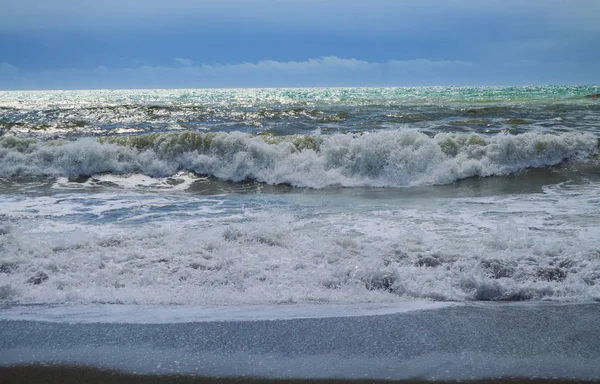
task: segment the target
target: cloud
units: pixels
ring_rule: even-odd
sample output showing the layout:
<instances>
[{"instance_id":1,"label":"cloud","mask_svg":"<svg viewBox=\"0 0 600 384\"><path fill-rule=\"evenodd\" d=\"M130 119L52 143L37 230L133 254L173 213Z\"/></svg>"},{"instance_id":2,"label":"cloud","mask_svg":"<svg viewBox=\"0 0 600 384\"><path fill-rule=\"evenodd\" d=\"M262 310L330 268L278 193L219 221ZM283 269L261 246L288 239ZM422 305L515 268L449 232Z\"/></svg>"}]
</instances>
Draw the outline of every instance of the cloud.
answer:
<instances>
[{"instance_id":1,"label":"cloud","mask_svg":"<svg viewBox=\"0 0 600 384\"><path fill-rule=\"evenodd\" d=\"M304 87L385 86L468 85L521 85L544 84L597 84L596 68L591 64L584 68L578 61L559 61L548 63L524 58L488 63L474 63L470 61L417 59L376 62L333 56L326 56L302 61L284 61L266 60L255 62L244 62L235 64L195 65L186 59L176 60L173 66L144 66L132 68L119 68L100 66L90 69L64 69L32 71L17 68L7 63L0 63L1 86L5 89L105 89L128 88L219 88Z\"/></svg>"},{"instance_id":2,"label":"cloud","mask_svg":"<svg viewBox=\"0 0 600 384\"><path fill-rule=\"evenodd\" d=\"M362 60L341 58L334 56L327 56L321 58L311 59L304 61L291 61L285 62L269 60L260 61L256 63L245 63L230 65L204 65L199 67L195 67L195 71L202 72L219 72L231 74L243 71L254 71L258 72L263 71L286 73L327 73L340 71L361 73L367 72L400 71L405 70L422 72L426 72L432 70L446 68L464 68L473 65L472 63L463 61L435 61L424 59L407 60L403 61L395 60L391 60L381 63L364 61ZM170 70L167 68L159 67L155 67L156 70Z\"/></svg>"},{"instance_id":3,"label":"cloud","mask_svg":"<svg viewBox=\"0 0 600 384\"><path fill-rule=\"evenodd\" d=\"M437 61L422 59L399 61L371 62L349 58L327 56L303 61L282 61L266 60L252 63L248 62L235 64L195 65L190 60L181 58L175 59L175 66L144 66L136 68L110 68L99 66L92 70L73 69L69 70L48 70L23 73L10 84L10 88L30 89L35 88L183 88L222 87L291 87L314 86L357 86L444 85L453 83L451 75L459 73L468 74L475 64L463 61Z\"/></svg>"},{"instance_id":4,"label":"cloud","mask_svg":"<svg viewBox=\"0 0 600 384\"><path fill-rule=\"evenodd\" d=\"M7 75L14 75L16 74L18 70L17 67L14 66L6 62L0 62L0 74Z\"/></svg>"},{"instance_id":5,"label":"cloud","mask_svg":"<svg viewBox=\"0 0 600 384\"><path fill-rule=\"evenodd\" d=\"M193 63L194 62L190 59L177 57L174 60L175 63L182 66L191 66Z\"/></svg>"},{"instance_id":6,"label":"cloud","mask_svg":"<svg viewBox=\"0 0 600 384\"><path fill-rule=\"evenodd\" d=\"M138 77L140 82L147 82L157 87L266 87L336 86L407 85L422 83L427 81L437 83L441 80L439 75L472 67L472 63L460 61L434 61L423 59L402 61L392 60L384 62L371 62L349 58L340 58L333 55L301 61L285 61L265 60L257 62L246 62L235 64L186 66L182 67L146 66L139 69L115 69L114 72L117 77L126 72L133 78ZM140 73L145 79L139 78Z\"/></svg>"}]
</instances>

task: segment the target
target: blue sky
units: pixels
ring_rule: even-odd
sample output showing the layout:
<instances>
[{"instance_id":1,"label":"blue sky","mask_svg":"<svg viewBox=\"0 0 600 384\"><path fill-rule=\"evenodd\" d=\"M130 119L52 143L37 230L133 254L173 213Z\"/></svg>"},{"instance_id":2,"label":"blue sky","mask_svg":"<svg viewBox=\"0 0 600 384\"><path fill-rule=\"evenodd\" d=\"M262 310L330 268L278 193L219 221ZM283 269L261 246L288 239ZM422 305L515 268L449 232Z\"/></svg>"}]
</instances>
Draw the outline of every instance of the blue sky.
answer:
<instances>
[{"instance_id":1,"label":"blue sky","mask_svg":"<svg viewBox=\"0 0 600 384\"><path fill-rule=\"evenodd\" d=\"M1 0L0 5L0 89L173 88L222 87L372 86L453 85L600 84L600 1L592 0L241 0Z\"/></svg>"}]
</instances>

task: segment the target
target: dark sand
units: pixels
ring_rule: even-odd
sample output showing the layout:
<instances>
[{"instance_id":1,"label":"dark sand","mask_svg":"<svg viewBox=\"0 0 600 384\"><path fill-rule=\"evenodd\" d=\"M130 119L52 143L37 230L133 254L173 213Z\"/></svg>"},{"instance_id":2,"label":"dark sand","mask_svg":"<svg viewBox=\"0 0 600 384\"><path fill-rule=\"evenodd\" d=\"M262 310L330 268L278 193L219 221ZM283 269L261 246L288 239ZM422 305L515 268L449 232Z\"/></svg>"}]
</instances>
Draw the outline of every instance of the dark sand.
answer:
<instances>
[{"instance_id":1,"label":"dark sand","mask_svg":"<svg viewBox=\"0 0 600 384\"><path fill-rule=\"evenodd\" d=\"M340 384L344 383L365 384L369 383L376 384L384 384L395 383L410 384L431 383L431 381L415 379L389 381L385 380L313 379L281 379L247 378L236 377L230 378L217 378L179 375L138 375L94 368L73 366L50 366L30 365L27 366L0 367L0 384L40 383L51 384L81 384L85 383L96 384L203 384L209 383L220 384L236 383L241 384L314 384L319 383ZM449 381L436 381L436 383L468 383L475 384L482 383L539 384L546 383L559 384L596 383L600 381L592 381L561 379L504 378L500 379Z\"/></svg>"},{"instance_id":2,"label":"dark sand","mask_svg":"<svg viewBox=\"0 0 600 384\"><path fill-rule=\"evenodd\" d=\"M479 304L374 316L242 321L214 321L150 324L131 324L108 322L70 323L68 318L57 322L10 319L0 320L0 367L0 383L278 383L357 382L382 383L389 378L402 383L466 381L471 382L561 382L600 382L600 303L578 304L549 304L545 303L493 304Z\"/></svg>"}]
</instances>

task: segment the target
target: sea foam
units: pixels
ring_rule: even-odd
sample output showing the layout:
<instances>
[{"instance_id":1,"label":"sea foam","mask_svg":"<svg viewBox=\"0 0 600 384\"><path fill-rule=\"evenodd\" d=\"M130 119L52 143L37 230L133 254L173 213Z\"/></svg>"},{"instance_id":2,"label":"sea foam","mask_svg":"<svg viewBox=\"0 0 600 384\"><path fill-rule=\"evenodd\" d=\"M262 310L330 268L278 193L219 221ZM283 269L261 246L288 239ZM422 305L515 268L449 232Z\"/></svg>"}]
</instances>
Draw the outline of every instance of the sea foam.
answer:
<instances>
[{"instance_id":1,"label":"sea foam","mask_svg":"<svg viewBox=\"0 0 600 384\"><path fill-rule=\"evenodd\" d=\"M94 201L82 197L82 192L6 200L0 207L11 224L4 225L0 237L0 301L7 303L112 303L162 305L233 305L390 303L414 299L431 299L439 301L511 301L534 300L583 301L600 300L600 265L597 223L588 219L597 209L597 188L571 190L567 187L557 186L543 194L486 197L423 202L416 205L365 212L358 210L307 214L295 209L276 207L266 201L261 205L250 204L241 211L226 208L224 199L199 197L187 194L160 196L127 192L107 193Z\"/></svg>"},{"instance_id":2,"label":"sea foam","mask_svg":"<svg viewBox=\"0 0 600 384\"><path fill-rule=\"evenodd\" d=\"M305 135L282 136L252 135L238 132L230 133L165 133L135 136L124 136L101 139L85 138L74 141L42 141L7 136L0 138L0 177L68 176L89 175L105 173L122 174L138 173L154 177L167 177L182 171L205 175L231 181L253 180L270 184L287 184L300 187L324 188L331 186L408 186L451 183L460 179L478 176L506 175L528 168L555 165L568 160L583 161L598 152L598 139L594 134L569 132L560 134L528 133L515 135L501 134L490 136L460 133L438 133L434 137L410 128L361 134Z\"/></svg>"}]
</instances>

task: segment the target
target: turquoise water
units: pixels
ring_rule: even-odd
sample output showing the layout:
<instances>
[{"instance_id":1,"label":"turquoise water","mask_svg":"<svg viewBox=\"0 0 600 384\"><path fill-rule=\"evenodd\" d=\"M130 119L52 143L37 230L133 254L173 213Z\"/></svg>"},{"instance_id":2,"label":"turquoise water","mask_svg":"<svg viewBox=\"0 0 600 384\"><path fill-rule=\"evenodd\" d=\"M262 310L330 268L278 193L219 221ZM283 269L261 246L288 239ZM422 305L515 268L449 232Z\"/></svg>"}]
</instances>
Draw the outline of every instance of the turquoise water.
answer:
<instances>
[{"instance_id":1,"label":"turquoise water","mask_svg":"<svg viewBox=\"0 0 600 384\"><path fill-rule=\"evenodd\" d=\"M279 135L302 134L310 133L318 127L324 132L358 132L397 128L406 125L434 133L439 131L494 133L505 130L517 133L533 129L547 130L573 128L592 130L599 124L598 102L585 96L600 92L599 86L572 86L548 87L428 87L406 88L360 88L189 90L153 90L0 92L0 107L2 111L0 130L9 133L71 138L86 135L138 134L178 130L268 133Z\"/></svg>"}]
</instances>

